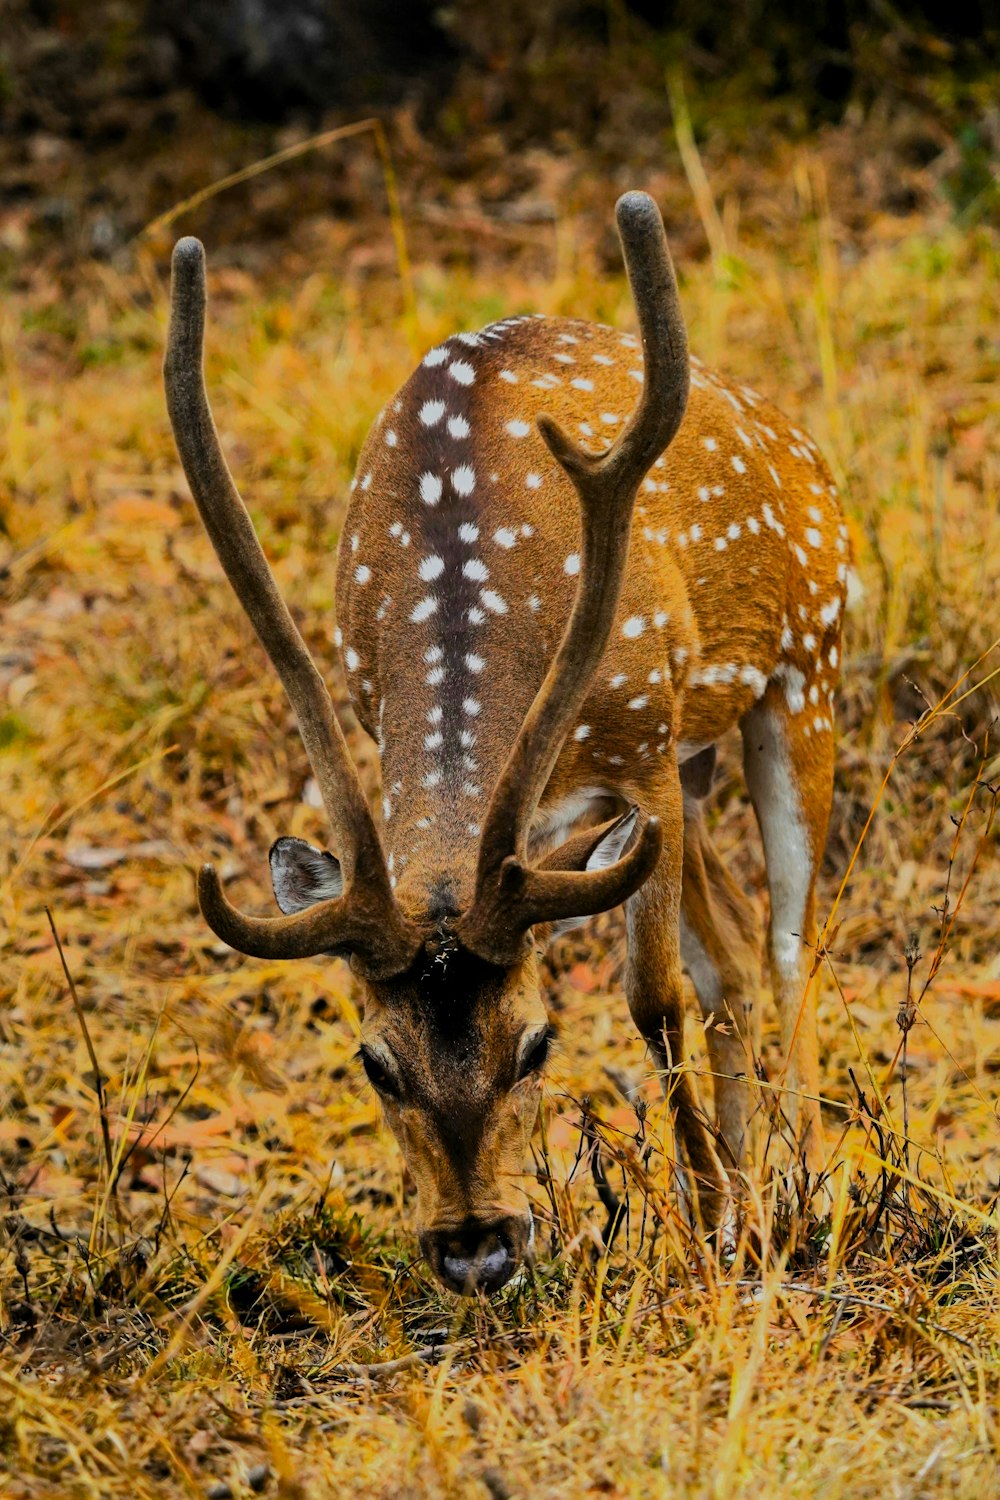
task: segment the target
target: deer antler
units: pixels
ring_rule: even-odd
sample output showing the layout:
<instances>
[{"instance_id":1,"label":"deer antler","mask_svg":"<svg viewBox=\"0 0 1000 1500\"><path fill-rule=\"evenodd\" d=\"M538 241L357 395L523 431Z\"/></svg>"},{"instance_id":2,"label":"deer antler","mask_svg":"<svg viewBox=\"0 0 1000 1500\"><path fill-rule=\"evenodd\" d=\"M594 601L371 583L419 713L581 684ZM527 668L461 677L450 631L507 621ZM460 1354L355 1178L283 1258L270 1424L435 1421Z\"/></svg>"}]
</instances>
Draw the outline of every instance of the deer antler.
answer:
<instances>
[{"instance_id":1,"label":"deer antler","mask_svg":"<svg viewBox=\"0 0 1000 1500\"><path fill-rule=\"evenodd\" d=\"M627 559L632 512L640 482L679 429L686 406L689 382L687 342L674 273L659 212L649 195L632 191L618 200L616 216L644 348L644 382L638 406L615 444L598 457L577 445L550 416L538 416L538 431L579 492L582 523L582 561L576 597L559 648L528 712L494 790L481 837L474 901L455 929L464 945L488 961L511 964L522 950L525 930L536 922L596 913L629 897L650 874L659 856L662 834L655 820L647 821L632 852L612 868L589 873L526 868L529 826L567 735L583 703L606 646L618 604Z\"/></svg>"},{"instance_id":2,"label":"deer antler","mask_svg":"<svg viewBox=\"0 0 1000 1500\"><path fill-rule=\"evenodd\" d=\"M387 978L408 968L423 941L419 930L405 917L395 900L378 834L324 683L280 593L225 460L208 403L203 374L203 343L206 301L204 249L198 239L183 238L173 252L170 319L164 374L168 409L179 454L203 522L230 583L276 669L295 712L305 748L320 789L344 871L345 889L341 896L289 917L269 919L246 917L228 903L212 866L202 868L198 892L205 920L226 943L251 956L274 958L304 957L331 950L352 953L368 978Z\"/></svg>"}]
</instances>

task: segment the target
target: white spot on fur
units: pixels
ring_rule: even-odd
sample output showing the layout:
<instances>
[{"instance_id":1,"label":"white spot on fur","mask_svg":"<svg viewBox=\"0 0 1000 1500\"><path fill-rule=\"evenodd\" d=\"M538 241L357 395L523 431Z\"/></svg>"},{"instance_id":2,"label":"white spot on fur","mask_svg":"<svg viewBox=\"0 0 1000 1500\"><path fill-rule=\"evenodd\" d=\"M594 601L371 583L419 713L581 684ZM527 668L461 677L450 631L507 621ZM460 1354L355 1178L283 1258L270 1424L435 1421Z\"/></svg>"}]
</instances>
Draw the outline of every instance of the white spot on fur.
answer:
<instances>
[{"instance_id":1,"label":"white spot on fur","mask_svg":"<svg viewBox=\"0 0 1000 1500\"><path fill-rule=\"evenodd\" d=\"M730 686L735 679L737 672L736 665L731 663L723 664L708 664L691 672L689 680L692 686Z\"/></svg>"},{"instance_id":2,"label":"white spot on fur","mask_svg":"<svg viewBox=\"0 0 1000 1500\"><path fill-rule=\"evenodd\" d=\"M414 607L410 615L411 622L420 623L432 616L438 610L438 601L436 597L429 595L419 601Z\"/></svg>"},{"instance_id":3,"label":"white spot on fur","mask_svg":"<svg viewBox=\"0 0 1000 1500\"><path fill-rule=\"evenodd\" d=\"M418 414L420 422L427 427L433 427L440 421L446 410L445 403L440 400L431 400L423 403Z\"/></svg>"},{"instance_id":4,"label":"white spot on fur","mask_svg":"<svg viewBox=\"0 0 1000 1500\"><path fill-rule=\"evenodd\" d=\"M800 714L805 709L805 698L804 691L805 677L799 669L787 663L781 663L774 671L773 677L784 680L786 702L790 711L794 714Z\"/></svg>"},{"instance_id":5,"label":"white spot on fur","mask_svg":"<svg viewBox=\"0 0 1000 1500\"><path fill-rule=\"evenodd\" d=\"M764 673L754 666L747 664L742 667L739 674L739 681L752 689L757 698L761 697L767 688L767 679Z\"/></svg>"},{"instance_id":6,"label":"white spot on fur","mask_svg":"<svg viewBox=\"0 0 1000 1500\"><path fill-rule=\"evenodd\" d=\"M441 478L429 472L425 472L421 475L419 483L419 490L422 501L429 506L436 506L440 500L443 487Z\"/></svg>"}]
</instances>

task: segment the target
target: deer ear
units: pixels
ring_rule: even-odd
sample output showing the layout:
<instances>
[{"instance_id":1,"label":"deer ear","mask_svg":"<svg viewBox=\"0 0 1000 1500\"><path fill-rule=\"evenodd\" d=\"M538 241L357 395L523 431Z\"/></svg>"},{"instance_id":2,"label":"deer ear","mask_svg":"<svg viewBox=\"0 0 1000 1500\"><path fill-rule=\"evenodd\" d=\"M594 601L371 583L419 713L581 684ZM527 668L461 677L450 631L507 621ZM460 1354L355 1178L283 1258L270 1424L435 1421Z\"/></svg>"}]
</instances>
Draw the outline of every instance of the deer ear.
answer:
<instances>
[{"instance_id":1,"label":"deer ear","mask_svg":"<svg viewBox=\"0 0 1000 1500\"><path fill-rule=\"evenodd\" d=\"M684 795L698 801L705 799L711 791L715 773L717 754L714 743L702 750L682 763L680 767L680 779Z\"/></svg>"},{"instance_id":2,"label":"deer ear","mask_svg":"<svg viewBox=\"0 0 1000 1500\"><path fill-rule=\"evenodd\" d=\"M280 910L286 915L298 913L322 901L338 898L343 892L343 879L339 862L332 854L318 849L303 840L292 837L283 837L276 841L270 850L269 859L273 891Z\"/></svg>"},{"instance_id":3,"label":"deer ear","mask_svg":"<svg viewBox=\"0 0 1000 1500\"><path fill-rule=\"evenodd\" d=\"M613 824L589 854L581 868L588 871L608 868L622 857L635 831L639 810L638 806L633 805ZM583 925L588 920L585 916L563 920L553 923L549 930L549 938L560 936Z\"/></svg>"},{"instance_id":4,"label":"deer ear","mask_svg":"<svg viewBox=\"0 0 1000 1500\"><path fill-rule=\"evenodd\" d=\"M638 805L633 805L617 820L590 853L583 868L588 871L608 868L622 857L634 834L639 813Z\"/></svg>"}]
</instances>

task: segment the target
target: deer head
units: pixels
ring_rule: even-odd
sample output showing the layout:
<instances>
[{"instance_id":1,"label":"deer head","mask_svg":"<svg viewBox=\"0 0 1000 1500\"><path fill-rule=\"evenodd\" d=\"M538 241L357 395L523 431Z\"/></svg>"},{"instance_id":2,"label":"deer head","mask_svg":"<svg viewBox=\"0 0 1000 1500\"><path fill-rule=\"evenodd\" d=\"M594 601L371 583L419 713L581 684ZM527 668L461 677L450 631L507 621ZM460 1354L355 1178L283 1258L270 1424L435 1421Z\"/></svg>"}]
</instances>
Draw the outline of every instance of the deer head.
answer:
<instances>
[{"instance_id":1,"label":"deer head","mask_svg":"<svg viewBox=\"0 0 1000 1500\"><path fill-rule=\"evenodd\" d=\"M662 845L660 825L629 807L540 857L530 840L539 802L607 644L622 586L635 496L644 476L678 430L687 400L689 358L674 276L658 210L645 194L629 193L618 202L617 218L643 342L646 376L637 408L612 447L598 456L583 450L548 416L538 416L538 430L578 495L582 536L577 593L552 663L501 763L478 839L468 899L456 902L453 892L397 895L377 829L323 681L275 584L222 453L205 392L202 363L205 299L204 253L198 241L184 238L175 248L165 380L171 423L192 493L220 561L293 705L330 823L336 858L297 840L280 839L270 854L279 918L248 916L229 904L213 866L203 866L197 883L202 913L215 934L241 953L267 959L333 955L348 959L364 990L361 1060L418 1187L417 1227L423 1249L439 1277L455 1291L497 1289L531 1253L531 1220L518 1181L538 1106L550 1036L532 938L545 927L608 910L634 893L654 869Z\"/></svg>"}]
</instances>

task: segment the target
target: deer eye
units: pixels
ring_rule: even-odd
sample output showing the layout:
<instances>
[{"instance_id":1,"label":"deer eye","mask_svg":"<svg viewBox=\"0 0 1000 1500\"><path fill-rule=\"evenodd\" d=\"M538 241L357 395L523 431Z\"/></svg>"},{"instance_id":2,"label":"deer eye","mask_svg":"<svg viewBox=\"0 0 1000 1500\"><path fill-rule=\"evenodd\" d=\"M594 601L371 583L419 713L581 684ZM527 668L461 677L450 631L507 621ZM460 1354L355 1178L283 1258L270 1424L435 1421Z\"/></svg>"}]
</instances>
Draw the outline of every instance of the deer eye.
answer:
<instances>
[{"instance_id":1,"label":"deer eye","mask_svg":"<svg viewBox=\"0 0 1000 1500\"><path fill-rule=\"evenodd\" d=\"M518 1075L519 1080L526 1078L531 1074L541 1072L547 1060L553 1035L552 1028L546 1027L531 1043L521 1060Z\"/></svg>"},{"instance_id":2,"label":"deer eye","mask_svg":"<svg viewBox=\"0 0 1000 1500\"><path fill-rule=\"evenodd\" d=\"M359 1053L360 1059L368 1080L376 1091L383 1096L395 1099L399 1097L399 1087L395 1080L372 1052L362 1046Z\"/></svg>"}]
</instances>

